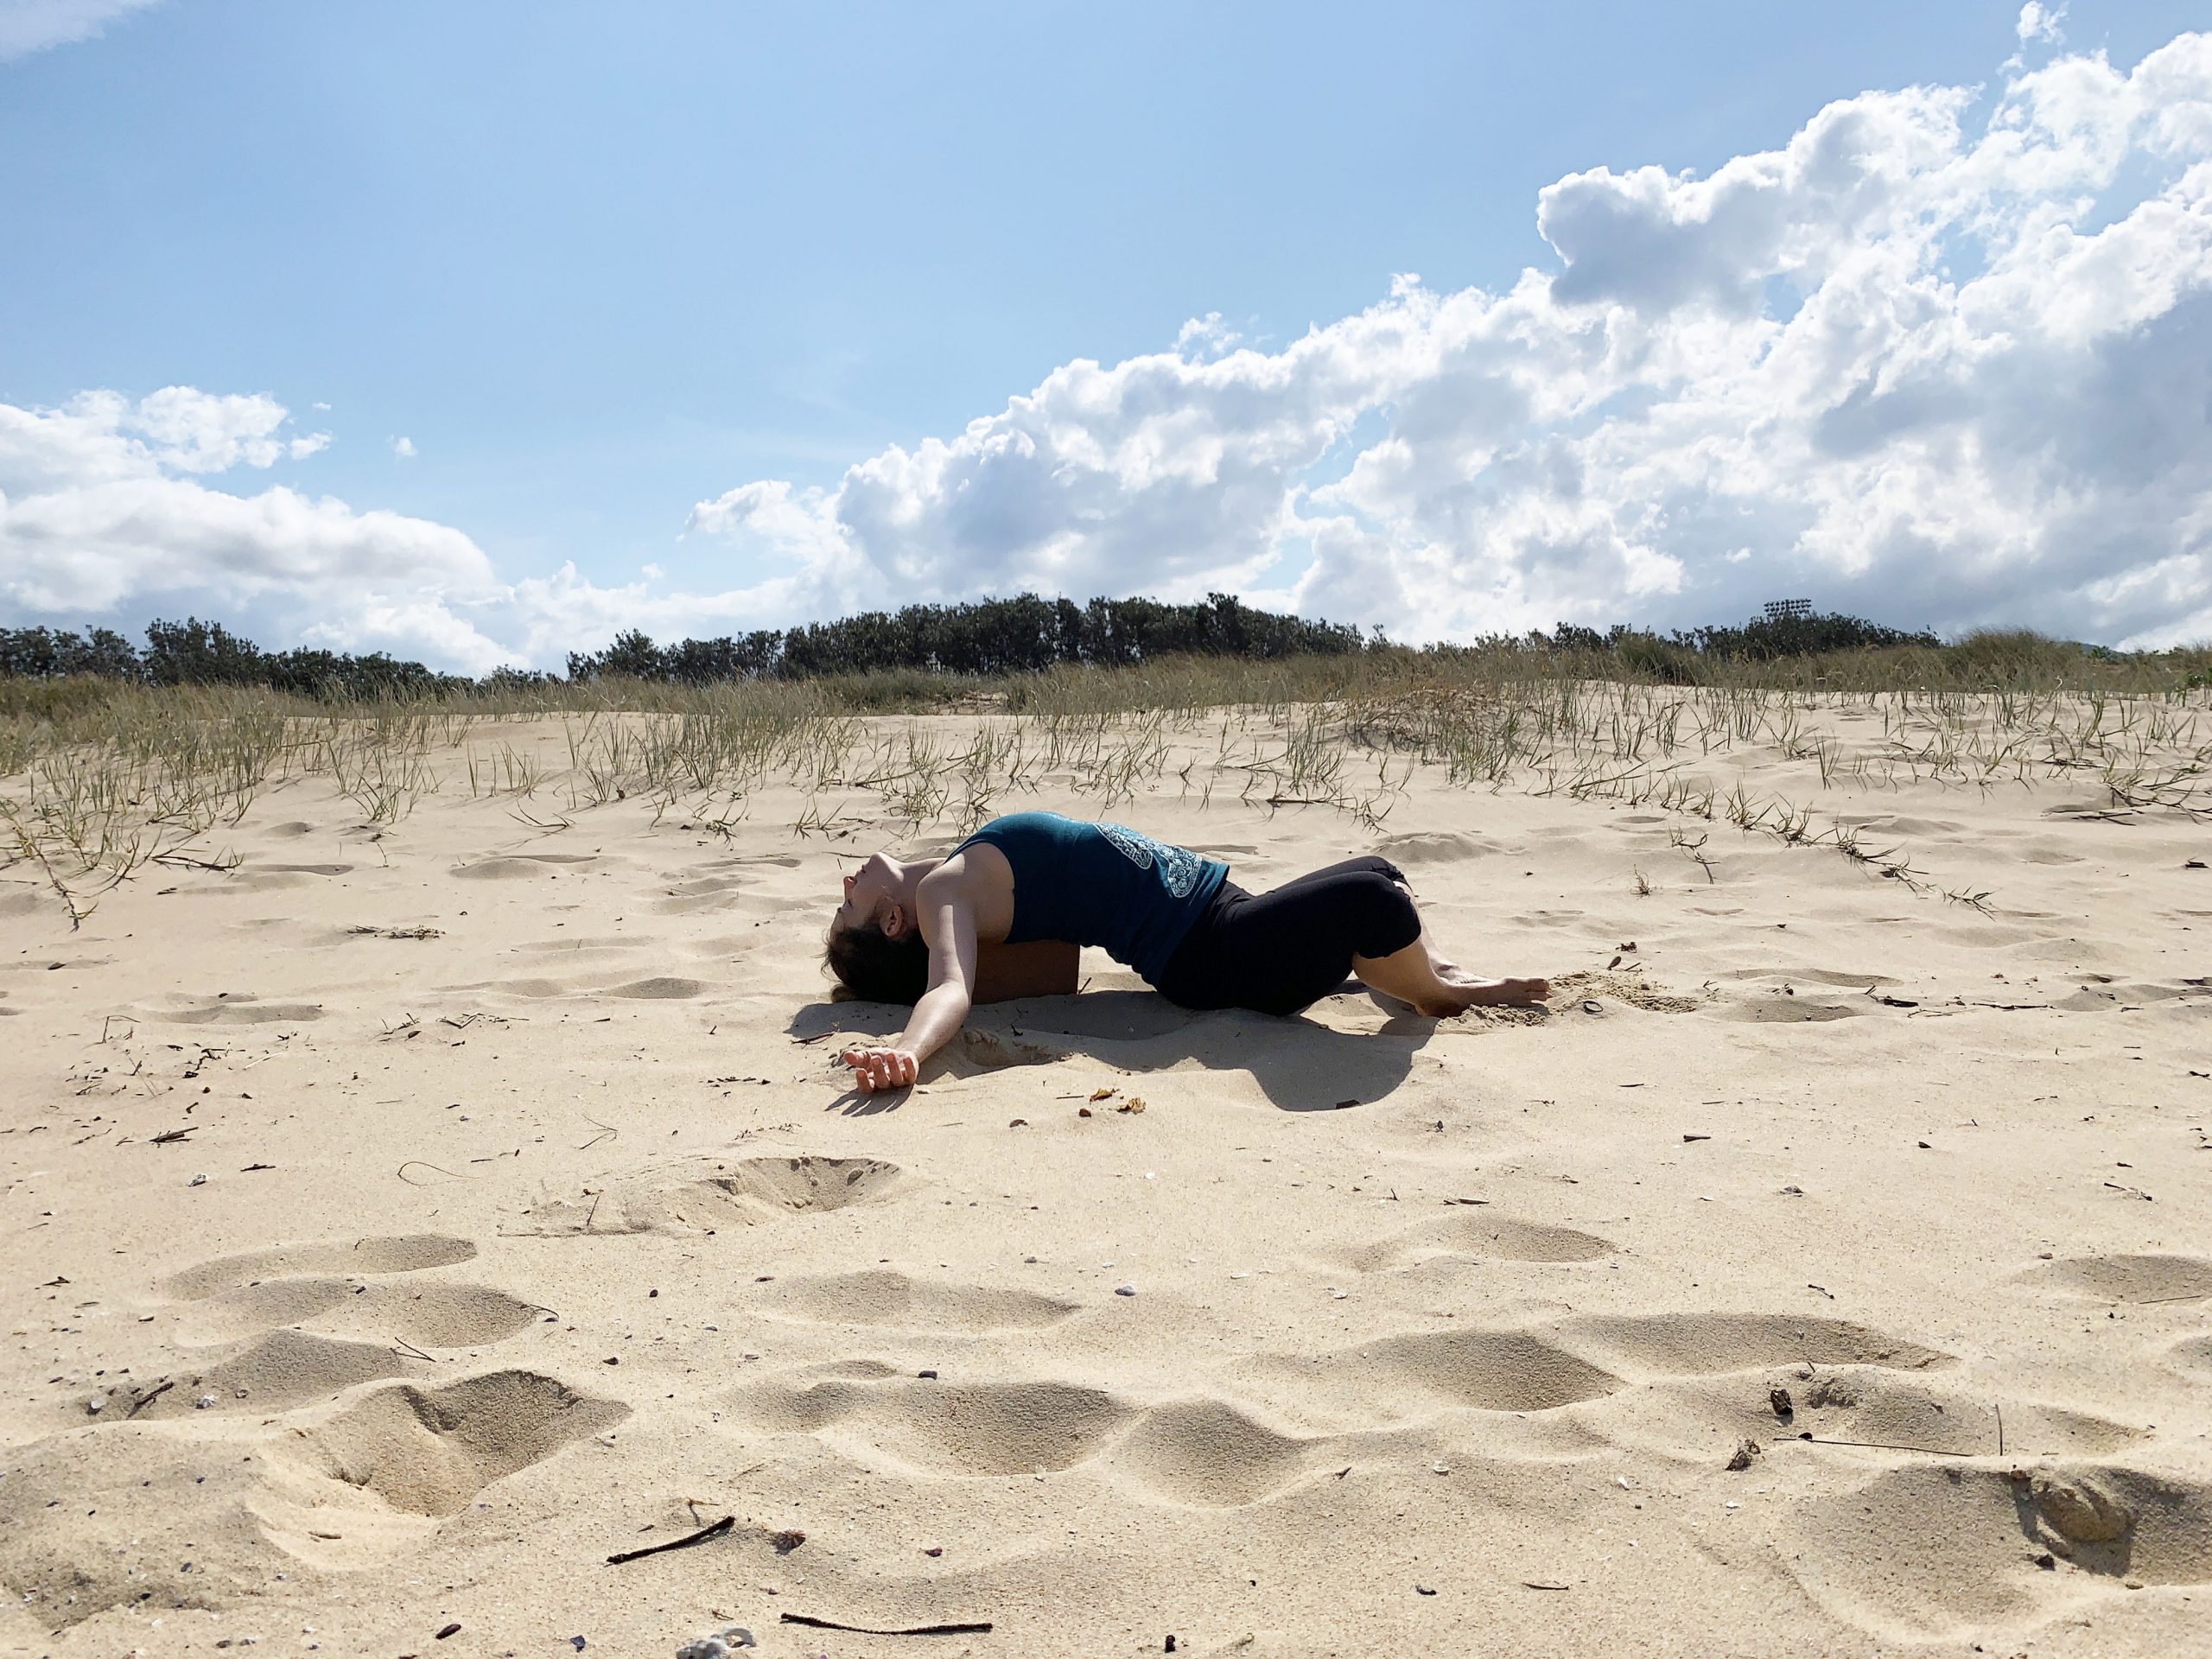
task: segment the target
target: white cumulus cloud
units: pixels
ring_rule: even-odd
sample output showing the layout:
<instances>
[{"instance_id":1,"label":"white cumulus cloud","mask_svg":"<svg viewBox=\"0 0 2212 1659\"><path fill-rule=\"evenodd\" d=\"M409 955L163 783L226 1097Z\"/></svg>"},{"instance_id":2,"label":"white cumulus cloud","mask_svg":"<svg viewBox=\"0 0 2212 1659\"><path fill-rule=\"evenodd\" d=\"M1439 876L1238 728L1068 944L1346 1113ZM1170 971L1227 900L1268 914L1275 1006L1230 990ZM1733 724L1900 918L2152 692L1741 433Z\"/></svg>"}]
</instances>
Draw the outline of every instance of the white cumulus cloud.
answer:
<instances>
[{"instance_id":1,"label":"white cumulus cloud","mask_svg":"<svg viewBox=\"0 0 2212 1659\"><path fill-rule=\"evenodd\" d=\"M395 456L403 459L415 458L419 452L410 436L402 435L393 437L390 442Z\"/></svg>"},{"instance_id":2,"label":"white cumulus cloud","mask_svg":"<svg viewBox=\"0 0 2212 1659\"><path fill-rule=\"evenodd\" d=\"M755 481L696 507L690 524L787 560L786 594L820 611L1013 590L1194 595L1218 587L1415 638L1458 637L1567 621L1732 620L1781 594L1938 627L2015 620L2101 639L2157 641L2212 632L2212 36L2185 35L2126 71L2092 54L2014 70L1993 93L1938 86L1867 93L1826 107L1778 149L1737 157L1707 175L1592 168L1541 192L1536 219L1557 260L1500 290L1439 291L1402 277L1384 301L1273 352L1232 346L1212 316L1187 325L1176 350L1106 366L1078 359L959 433L861 460L827 492ZM2031 7L2022 24L2049 38L2058 14Z\"/></svg>"},{"instance_id":3,"label":"white cumulus cloud","mask_svg":"<svg viewBox=\"0 0 2212 1659\"><path fill-rule=\"evenodd\" d=\"M97 35L116 19L159 2L156 0L0 0L0 62L56 46L82 41Z\"/></svg>"},{"instance_id":4,"label":"white cumulus cloud","mask_svg":"<svg viewBox=\"0 0 2212 1659\"><path fill-rule=\"evenodd\" d=\"M2041 3L2038 0L2027 0L2021 9L2016 22L2016 35L2023 44L2038 41L2046 41L2056 43L2063 40L2062 26L2068 8L2063 3L2050 7Z\"/></svg>"},{"instance_id":5,"label":"white cumulus cloud","mask_svg":"<svg viewBox=\"0 0 2212 1659\"><path fill-rule=\"evenodd\" d=\"M232 623L274 622L277 634L360 649L404 650L486 671L510 655L463 618L464 607L499 593L485 556L463 533L434 523L303 494L281 484L245 495L211 486L204 476L306 457L326 445L327 434L289 435L286 409L268 396L216 396L173 386L134 401L109 391L85 392L58 410L0 405L0 616L141 622L149 613L195 611Z\"/></svg>"}]
</instances>

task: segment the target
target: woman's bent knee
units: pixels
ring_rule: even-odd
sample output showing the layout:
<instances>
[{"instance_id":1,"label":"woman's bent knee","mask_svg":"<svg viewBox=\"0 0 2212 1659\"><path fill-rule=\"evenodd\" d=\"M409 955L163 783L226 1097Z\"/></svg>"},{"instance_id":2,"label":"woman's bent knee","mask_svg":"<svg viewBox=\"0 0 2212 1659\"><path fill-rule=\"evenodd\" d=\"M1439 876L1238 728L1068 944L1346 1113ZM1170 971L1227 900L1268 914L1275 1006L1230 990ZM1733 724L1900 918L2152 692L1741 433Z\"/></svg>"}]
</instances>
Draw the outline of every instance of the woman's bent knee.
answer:
<instances>
[{"instance_id":1,"label":"woman's bent knee","mask_svg":"<svg viewBox=\"0 0 2212 1659\"><path fill-rule=\"evenodd\" d=\"M1417 942L1422 931L1417 907L1405 886L1378 873L1361 882L1363 892L1362 912L1352 938L1353 954L1372 959L1389 956Z\"/></svg>"}]
</instances>

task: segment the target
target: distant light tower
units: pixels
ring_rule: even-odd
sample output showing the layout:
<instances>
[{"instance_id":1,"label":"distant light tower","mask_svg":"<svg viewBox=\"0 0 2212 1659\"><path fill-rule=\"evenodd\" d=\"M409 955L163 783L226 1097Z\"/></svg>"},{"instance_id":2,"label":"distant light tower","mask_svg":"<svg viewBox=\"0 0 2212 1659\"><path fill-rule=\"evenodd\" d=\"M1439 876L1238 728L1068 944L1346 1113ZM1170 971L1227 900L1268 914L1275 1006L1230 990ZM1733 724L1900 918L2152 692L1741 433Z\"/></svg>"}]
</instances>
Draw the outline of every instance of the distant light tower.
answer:
<instances>
[{"instance_id":1,"label":"distant light tower","mask_svg":"<svg viewBox=\"0 0 2212 1659\"><path fill-rule=\"evenodd\" d=\"M1812 601L1808 599L1789 599L1764 602L1763 609L1765 621L1771 623L1810 616L1812 610Z\"/></svg>"}]
</instances>

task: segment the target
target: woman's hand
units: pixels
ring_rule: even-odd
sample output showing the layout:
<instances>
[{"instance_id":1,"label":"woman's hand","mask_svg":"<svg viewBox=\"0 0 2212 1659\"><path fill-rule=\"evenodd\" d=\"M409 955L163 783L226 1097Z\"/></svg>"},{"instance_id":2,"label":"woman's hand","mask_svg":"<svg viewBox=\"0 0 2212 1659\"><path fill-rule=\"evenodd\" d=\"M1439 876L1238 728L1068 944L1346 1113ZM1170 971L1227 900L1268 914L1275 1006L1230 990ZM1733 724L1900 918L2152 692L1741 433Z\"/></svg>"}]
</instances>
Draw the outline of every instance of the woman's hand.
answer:
<instances>
[{"instance_id":1,"label":"woman's hand","mask_svg":"<svg viewBox=\"0 0 2212 1659\"><path fill-rule=\"evenodd\" d=\"M842 1062L854 1068L855 1085L865 1094L912 1084L918 1074L918 1058L908 1050L892 1048L870 1048L847 1051L840 1057Z\"/></svg>"}]
</instances>

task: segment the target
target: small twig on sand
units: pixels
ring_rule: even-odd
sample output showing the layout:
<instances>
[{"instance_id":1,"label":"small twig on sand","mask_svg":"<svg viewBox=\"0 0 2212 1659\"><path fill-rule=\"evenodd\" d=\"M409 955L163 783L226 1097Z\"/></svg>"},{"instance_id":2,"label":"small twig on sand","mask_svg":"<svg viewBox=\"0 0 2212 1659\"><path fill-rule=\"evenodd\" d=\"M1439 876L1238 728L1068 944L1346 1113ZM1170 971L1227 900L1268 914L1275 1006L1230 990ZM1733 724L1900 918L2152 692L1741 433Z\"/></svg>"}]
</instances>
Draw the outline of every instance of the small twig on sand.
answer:
<instances>
[{"instance_id":1,"label":"small twig on sand","mask_svg":"<svg viewBox=\"0 0 2212 1659\"><path fill-rule=\"evenodd\" d=\"M1980 1455L1974 1452L1894 1443L1870 1442L1820 1437L1802 1433L1796 1437L1799 1442L1870 1449L1881 1449L1923 1454L1968 1458Z\"/></svg>"},{"instance_id":2,"label":"small twig on sand","mask_svg":"<svg viewBox=\"0 0 2212 1659\"><path fill-rule=\"evenodd\" d=\"M393 1342L396 1351L431 1363L435 1363L435 1357L403 1338L394 1338Z\"/></svg>"},{"instance_id":3,"label":"small twig on sand","mask_svg":"<svg viewBox=\"0 0 2212 1659\"><path fill-rule=\"evenodd\" d=\"M681 1538L638 1549L613 1554L606 1558L608 1565L620 1564L662 1553L691 1547L730 1532L736 1524L734 1515L727 1516Z\"/></svg>"},{"instance_id":4,"label":"small twig on sand","mask_svg":"<svg viewBox=\"0 0 2212 1659\"><path fill-rule=\"evenodd\" d=\"M237 868L241 861L235 853L215 860L209 860L177 851L154 854L151 861L156 864L174 868L194 868L228 875Z\"/></svg>"},{"instance_id":5,"label":"small twig on sand","mask_svg":"<svg viewBox=\"0 0 2212 1659\"><path fill-rule=\"evenodd\" d=\"M576 1150L588 1149L603 1141L619 1135L619 1130L614 1127L607 1125L586 1114L582 1114L588 1121L601 1132L577 1146Z\"/></svg>"},{"instance_id":6,"label":"small twig on sand","mask_svg":"<svg viewBox=\"0 0 2212 1659\"><path fill-rule=\"evenodd\" d=\"M403 1163L395 1173L405 1184L416 1185L427 1185L422 1182L410 1179L404 1172L410 1167L423 1167L434 1170L449 1179L458 1180L467 1179L439 1166L423 1160L410 1160Z\"/></svg>"},{"instance_id":7,"label":"small twig on sand","mask_svg":"<svg viewBox=\"0 0 2212 1659\"><path fill-rule=\"evenodd\" d=\"M817 1629L881 1636L931 1636L989 1633L995 1626L988 1621L948 1623L899 1628L864 1627L786 1612L779 1616L782 1623Z\"/></svg>"},{"instance_id":8,"label":"small twig on sand","mask_svg":"<svg viewBox=\"0 0 2212 1659\"><path fill-rule=\"evenodd\" d=\"M176 1386L175 1379L162 1381L159 1385L134 1401L124 1414L125 1420L134 1417L152 1402Z\"/></svg>"}]
</instances>

